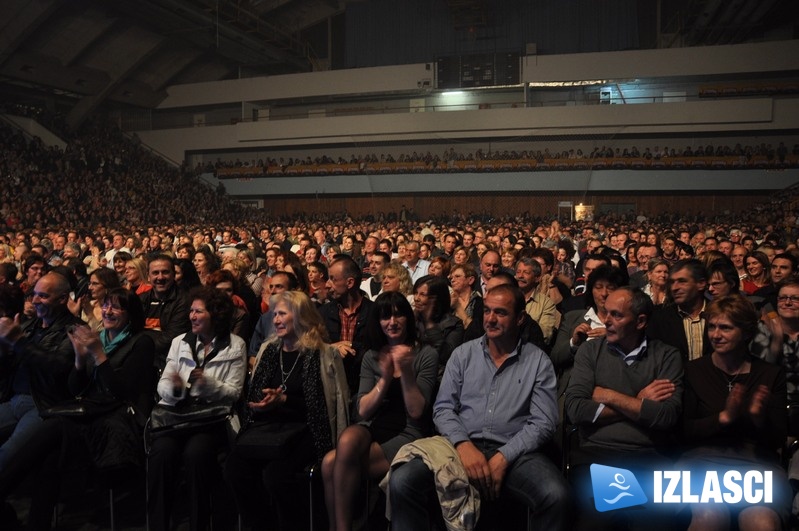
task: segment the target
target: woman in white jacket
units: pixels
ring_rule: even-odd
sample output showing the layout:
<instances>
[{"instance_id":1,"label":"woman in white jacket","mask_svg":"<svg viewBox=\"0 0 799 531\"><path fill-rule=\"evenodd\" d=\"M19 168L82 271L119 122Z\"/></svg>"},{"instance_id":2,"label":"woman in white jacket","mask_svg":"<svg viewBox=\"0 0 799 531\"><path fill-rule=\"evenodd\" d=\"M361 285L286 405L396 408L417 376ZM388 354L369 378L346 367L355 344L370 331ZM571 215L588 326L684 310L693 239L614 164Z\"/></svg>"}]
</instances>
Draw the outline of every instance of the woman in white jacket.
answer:
<instances>
[{"instance_id":1,"label":"woman in white jacket","mask_svg":"<svg viewBox=\"0 0 799 531\"><path fill-rule=\"evenodd\" d=\"M246 369L246 347L243 339L229 332L234 307L229 297L212 287L198 287L189 294L191 305L189 313L191 332L176 337L172 342L165 367L157 387L161 405L175 405L184 401L233 404L240 396L244 384ZM210 487L221 477L216 457L220 449L227 444L227 433L225 424L218 423L202 430L184 430L161 435L154 439L148 459L148 513L150 529L154 531L170 529L169 522L173 498L179 483L177 476L181 466L185 469L190 514L190 529L194 531L207 528L210 520Z\"/></svg>"}]
</instances>

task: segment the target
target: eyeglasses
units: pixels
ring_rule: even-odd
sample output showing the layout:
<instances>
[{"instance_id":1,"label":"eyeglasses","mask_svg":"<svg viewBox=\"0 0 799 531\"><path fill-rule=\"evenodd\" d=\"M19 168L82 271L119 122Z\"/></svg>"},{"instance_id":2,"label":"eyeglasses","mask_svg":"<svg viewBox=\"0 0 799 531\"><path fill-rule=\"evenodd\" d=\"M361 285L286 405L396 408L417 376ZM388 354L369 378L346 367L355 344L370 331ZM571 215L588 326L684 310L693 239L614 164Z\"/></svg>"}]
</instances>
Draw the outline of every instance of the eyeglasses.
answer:
<instances>
[{"instance_id":1,"label":"eyeglasses","mask_svg":"<svg viewBox=\"0 0 799 531\"><path fill-rule=\"evenodd\" d=\"M786 303L790 302L793 305L799 305L799 296L795 295L788 296L784 295L782 295L777 297L778 304L779 303Z\"/></svg>"},{"instance_id":2,"label":"eyeglasses","mask_svg":"<svg viewBox=\"0 0 799 531\"><path fill-rule=\"evenodd\" d=\"M117 313L123 311L123 309L119 304L115 304L108 302L104 302L101 306L102 311L109 312L113 312Z\"/></svg>"}]
</instances>

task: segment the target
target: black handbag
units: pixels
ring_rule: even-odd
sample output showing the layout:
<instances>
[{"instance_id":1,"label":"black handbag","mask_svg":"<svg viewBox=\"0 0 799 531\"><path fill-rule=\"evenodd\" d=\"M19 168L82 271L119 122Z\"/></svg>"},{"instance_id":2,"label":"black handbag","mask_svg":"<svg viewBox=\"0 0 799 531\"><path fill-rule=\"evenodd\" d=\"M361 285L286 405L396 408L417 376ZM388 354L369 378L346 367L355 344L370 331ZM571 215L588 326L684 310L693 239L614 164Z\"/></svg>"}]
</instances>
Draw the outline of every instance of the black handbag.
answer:
<instances>
[{"instance_id":1,"label":"black handbag","mask_svg":"<svg viewBox=\"0 0 799 531\"><path fill-rule=\"evenodd\" d=\"M264 460L281 459L287 457L296 446L302 435L308 431L308 425L303 422L255 422L240 432L236 440L234 451L240 456L247 459Z\"/></svg>"},{"instance_id":2,"label":"black handbag","mask_svg":"<svg viewBox=\"0 0 799 531\"><path fill-rule=\"evenodd\" d=\"M174 406L164 405L157 405L153 408L150 418L150 433L154 436L170 432L196 429L202 430L226 421L233 415L233 409L230 404L185 402L181 402Z\"/></svg>"},{"instance_id":3,"label":"black handbag","mask_svg":"<svg viewBox=\"0 0 799 531\"><path fill-rule=\"evenodd\" d=\"M152 410L149 422L149 430L152 436L156 436L177 431L184 432L188 430L202 431L230 419L234 415L233 405L222 403L212 403L198 402L196 398L187 398L172 406L157 404ZM203 368L205 364L216 356L219 352L219 343L204 359L202 363L198 360L196 349L196 338L190 331L187 335L187 342L190 347L192 356L198 368Z\"/></svg>"}]
</instances>

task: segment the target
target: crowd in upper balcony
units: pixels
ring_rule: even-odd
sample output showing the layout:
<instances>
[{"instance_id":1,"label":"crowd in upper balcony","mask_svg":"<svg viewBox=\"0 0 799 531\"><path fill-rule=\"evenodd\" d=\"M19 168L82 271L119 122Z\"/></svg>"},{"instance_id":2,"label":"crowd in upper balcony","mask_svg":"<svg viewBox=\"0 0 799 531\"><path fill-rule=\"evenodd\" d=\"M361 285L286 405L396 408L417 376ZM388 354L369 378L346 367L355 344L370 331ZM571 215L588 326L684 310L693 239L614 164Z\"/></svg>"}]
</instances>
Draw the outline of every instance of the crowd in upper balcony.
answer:
<instances>
[{"instance_id":1,"label":"crowd in upper balcony","mask_svg":"<svg viewBox=\"0 0 799 531\"><path fill-rule=\"evenodd\" d=\"M487 166L493 170L531 169L530 162L542 168L551 169L551 162L580 162L594 168L596 161L612 159L615 167L645 168L654 161L669 162L687 159L715 159L722 164L708 167L725 167L728 160L733 157L737 166L745 166L755 164L762 167L792 167L799 164L799 142L789 149L783 140L775 145L771 143L723 145L672 147L666 145L640 148L636 145L617 147L603 145L585 149L575 148L560 150L546 148L542 150L507 150L497 149L485 151L481 149L467 152L456 151L453 147L446 149L440 155L431 151L396 154L384 153L351 154L349 158L341 156L270 157L246 160L217 158L214 162L198 163L194 169L195 173L216 173L221 176L237 175L243 169L272 173L291 173L298 168L307 171L314 168L316 173L333 173L344 170L348 172L367 173L391 167L397 172L424 171L442 172L457 171L473 171L478 167L463 167L464 162L478 163L492 161L512 162L505 167ZM694 167L690 164L675 167Z\"/></svg>"}]
</instances>

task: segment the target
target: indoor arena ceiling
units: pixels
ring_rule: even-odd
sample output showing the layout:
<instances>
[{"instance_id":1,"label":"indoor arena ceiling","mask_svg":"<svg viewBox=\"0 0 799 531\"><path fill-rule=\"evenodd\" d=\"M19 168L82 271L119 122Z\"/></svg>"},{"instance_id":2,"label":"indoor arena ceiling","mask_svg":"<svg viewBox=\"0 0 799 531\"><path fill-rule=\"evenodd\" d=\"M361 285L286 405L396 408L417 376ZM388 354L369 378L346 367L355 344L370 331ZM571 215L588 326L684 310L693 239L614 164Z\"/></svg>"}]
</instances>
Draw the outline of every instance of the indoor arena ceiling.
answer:
<instances>
[{"instance_id":1,"label":"indoor arena ceiling","mask_svg":"<svg viewBox=\"0 0 799 531\"><path fill-rule=\"evenodd\" d=\"M0 0L0 80L18 86L36 87L73 96L78 101L73 112L79 117L87 115L105 100L152 108L162 100L169 85L268 74L311 71L321 65L306 37L327 31L326 20L345 11L349 3L371 0ZM723 44L747 41L770 24L778 25L786 9L795 9L795 0L682 0L680 31L683 42L690 45ZM494 0L442 0L448 9L454 26L458 28L492 25L491 8Z\"/></svg>"}]
</instances>

